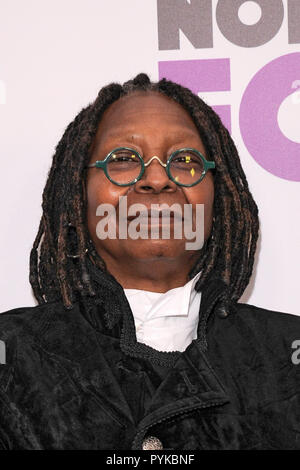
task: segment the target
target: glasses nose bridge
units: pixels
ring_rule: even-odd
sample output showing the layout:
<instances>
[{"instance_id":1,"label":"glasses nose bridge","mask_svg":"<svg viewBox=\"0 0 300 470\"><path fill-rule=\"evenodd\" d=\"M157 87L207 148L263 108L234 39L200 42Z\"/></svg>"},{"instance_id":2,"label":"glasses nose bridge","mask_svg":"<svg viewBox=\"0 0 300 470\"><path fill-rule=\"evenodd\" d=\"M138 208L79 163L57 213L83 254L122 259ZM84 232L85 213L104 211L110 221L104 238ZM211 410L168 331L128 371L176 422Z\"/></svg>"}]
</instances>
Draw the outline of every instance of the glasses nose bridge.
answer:
<instances>
[{"instance_id":1,"label":"glasses nose bridge","mask_svg":"<svg viewBox=\"0 0 300 470\"><path fill-rule=\"evenodd\" d=\"M145 168L147 168L152 162L152 161L156 159L160 164L162 167L166 168L167 166L167 164L163 163L159 157L155 155L150 158L150 160L146 163L144 163Z\"/></svg>"}]
</instances>

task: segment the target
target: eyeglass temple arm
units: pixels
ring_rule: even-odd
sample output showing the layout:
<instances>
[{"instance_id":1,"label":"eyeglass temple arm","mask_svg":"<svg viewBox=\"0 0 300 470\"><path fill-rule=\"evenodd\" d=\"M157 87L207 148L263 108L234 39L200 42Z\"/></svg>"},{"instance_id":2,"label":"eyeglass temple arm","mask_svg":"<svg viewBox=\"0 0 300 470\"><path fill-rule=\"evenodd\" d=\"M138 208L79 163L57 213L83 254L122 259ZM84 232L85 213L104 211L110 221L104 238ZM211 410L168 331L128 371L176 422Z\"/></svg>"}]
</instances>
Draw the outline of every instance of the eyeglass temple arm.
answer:
<instances>
[{"instance_id":1,"label":"eyeglass temple arm","mask_svg":"<svg viewBox=\"0 0 300 470\"><path fill-rule=\"evenodd\" d=\"M215 167L215 162L207 161L205 162L206 168L207 169L214 169Z\"/></svg>"},{"instance_id":2,"label":"eyeglass temple arm","mask_svg":"<svg viewBox=\"0 0 300 470\"><path fill-rule=\"evenodd\" d=\"M105 162L103 161L95 161L97 162L87 165L87 168L95 167L104 169L105 167Z\"/></svg>"}]
</instances>

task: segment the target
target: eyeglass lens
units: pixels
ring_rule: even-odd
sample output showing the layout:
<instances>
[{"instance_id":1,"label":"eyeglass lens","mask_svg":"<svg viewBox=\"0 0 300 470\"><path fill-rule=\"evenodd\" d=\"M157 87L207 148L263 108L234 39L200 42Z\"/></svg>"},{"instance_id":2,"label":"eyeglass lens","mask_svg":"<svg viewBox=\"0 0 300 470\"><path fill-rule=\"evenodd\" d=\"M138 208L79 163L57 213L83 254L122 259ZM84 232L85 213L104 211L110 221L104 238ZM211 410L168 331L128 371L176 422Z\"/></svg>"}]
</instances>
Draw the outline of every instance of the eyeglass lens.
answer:
<instances>
[{"instance_id":1,"label":"eyeglass lens","mask_svg":"<svg viewBox=\"0 0 300 470\"><path fill-rule=\"evenodd\" d=\"M190 150L186 151L181 151L175 154L170 163L169 170L172 177L177 183L185 185L189 185L194 183L200 179L204 170L204 164L200 156L194 152Z\"/></svg>"},{"instance_id":2,"label":"eyeglass lens","mask_svg":"<svg viewBox=\"0 0 300 470\"><path fill-rule=\"evenodd\" d=\"M107 172L110 178L115 182L119 184L128 184L138 178L141 172L142 168L142 164L138 156L133 152L129 150L125 149L120 149L113 152L107 162Z\"/></svg>"}]
</instances>

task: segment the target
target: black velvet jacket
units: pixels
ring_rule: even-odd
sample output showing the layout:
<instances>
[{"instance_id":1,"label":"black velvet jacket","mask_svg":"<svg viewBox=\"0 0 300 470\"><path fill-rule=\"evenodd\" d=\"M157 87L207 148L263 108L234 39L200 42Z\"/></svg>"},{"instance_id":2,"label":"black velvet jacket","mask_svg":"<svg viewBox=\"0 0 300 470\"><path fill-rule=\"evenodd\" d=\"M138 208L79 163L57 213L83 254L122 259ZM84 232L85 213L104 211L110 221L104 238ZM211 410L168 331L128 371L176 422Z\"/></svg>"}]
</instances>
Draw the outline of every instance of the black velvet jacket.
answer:
<instances>
[{"instance_id":1,"label":"black velvet jacket","mask_svg":"<svg viewBox=\"0 0 300 470\"><path fill-rule=\"evenodd\" d=\"M93 268L98 295L96 301L77 302L72 310L66 310L61 302L54 302L35 307L15 309L0 315L0 338L6 344L6 364L0 364L0 449L141 449L143 441L147 436L157 436L165 449L300 449L300 366L292 362L292 342L300 339L300 317L266 310L245 304L230 303L228 317L216 314L218 302L224 288L221 282L212 279L202 293L198 336L184 352L159 352L136 341L133 316L122 288L112 277Z\"/></svg>"}]
</instances>

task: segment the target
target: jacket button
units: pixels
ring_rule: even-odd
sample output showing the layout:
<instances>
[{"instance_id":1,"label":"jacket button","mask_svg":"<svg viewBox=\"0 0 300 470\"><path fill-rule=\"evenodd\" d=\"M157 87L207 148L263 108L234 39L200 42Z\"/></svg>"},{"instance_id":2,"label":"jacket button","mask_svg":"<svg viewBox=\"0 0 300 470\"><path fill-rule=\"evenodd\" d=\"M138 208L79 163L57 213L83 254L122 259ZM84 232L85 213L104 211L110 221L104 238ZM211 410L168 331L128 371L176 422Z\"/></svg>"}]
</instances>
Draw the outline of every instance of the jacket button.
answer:
<instances>
[{"instance_id":1,"label":"jacket button","mask_svg":"<svg viewBox=\"0 0 300 470\"><path fill-rule=\"evenodd\" d=\"M228 314L228 313L225 307L224 306L220 307L217 311L217 314L219 318L223 318L221 319L227 318Z\"/></svg>"},{"instance_id":2,"label":"jacket button","mask_svg":"<svg viewBox=\"0 0 300 470\"><path fill-rule=\"evenodd\" d=\"M150 437L145 438L142 445L142 449L145 450L162 450L163 448L163 446L161 442L158 438L152 436L148 436Z\"/></svg>"}]
</instances>

